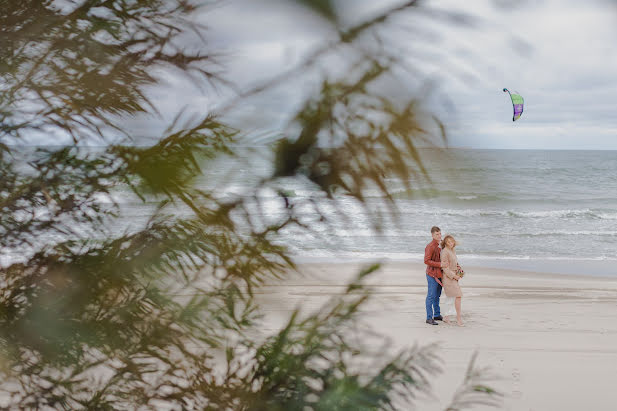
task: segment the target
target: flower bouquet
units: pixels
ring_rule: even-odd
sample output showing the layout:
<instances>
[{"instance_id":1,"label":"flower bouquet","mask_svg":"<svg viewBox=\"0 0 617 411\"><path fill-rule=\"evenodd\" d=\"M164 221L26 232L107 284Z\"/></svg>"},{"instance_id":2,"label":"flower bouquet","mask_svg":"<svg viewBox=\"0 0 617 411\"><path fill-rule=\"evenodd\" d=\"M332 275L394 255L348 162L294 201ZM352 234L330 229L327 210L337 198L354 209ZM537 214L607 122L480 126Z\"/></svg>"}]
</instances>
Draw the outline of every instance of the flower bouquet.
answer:
<instances>
[{"instance_id":1,"label":"flower bouquet","mask_svg":"<svg viewBox=\"0 0 617 411\"><path fill-rule=\"evenodd\" d=\"M456 273L460 278L464 277L465 273L464 271L458 263L457 266Z\"/></svg>"}]
</instances>

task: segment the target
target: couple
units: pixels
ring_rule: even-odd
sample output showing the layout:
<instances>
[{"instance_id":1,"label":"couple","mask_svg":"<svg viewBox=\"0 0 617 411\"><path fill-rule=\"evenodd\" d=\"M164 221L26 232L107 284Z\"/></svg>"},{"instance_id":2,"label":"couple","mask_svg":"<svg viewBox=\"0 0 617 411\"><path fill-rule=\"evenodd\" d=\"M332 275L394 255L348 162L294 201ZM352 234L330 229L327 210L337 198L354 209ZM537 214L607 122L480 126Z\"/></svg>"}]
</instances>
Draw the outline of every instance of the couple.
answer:
<instances>
[{"instance_id":1,"label":"couple","mask_svg":"<svg viewBox=\"0 0 617 411\"><path fill-rule=\"evenodd\" d=\"M426 246L425 251L424 262L427 266L426 275L428 283L428 291L426 299L427 324L438 325L437 320L443 320L447 323L450 323L447 317L443 318L440 313L439 299L443 288L447 297L454 297L458 325L463 326L461 315L461 303L462 293L459 283L461 276L458 275L459 267L455 250L456 242L452 236L448 234L442 241L440 228L435 226L431 228L431 233L433 240Z\"/></svg>"}]
</instances>

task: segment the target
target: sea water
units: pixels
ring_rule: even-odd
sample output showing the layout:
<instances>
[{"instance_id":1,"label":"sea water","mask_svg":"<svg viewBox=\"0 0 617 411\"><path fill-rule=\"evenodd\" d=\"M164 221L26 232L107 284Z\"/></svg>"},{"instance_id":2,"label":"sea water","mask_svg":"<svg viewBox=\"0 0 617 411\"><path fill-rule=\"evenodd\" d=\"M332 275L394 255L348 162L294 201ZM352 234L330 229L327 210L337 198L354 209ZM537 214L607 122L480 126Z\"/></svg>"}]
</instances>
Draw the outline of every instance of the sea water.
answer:
<instances>
[{"instance_id":1,"label":"sea water","mask_svg":"<svg viewBox=\"0 0 617 411\"><path fill-rule=\"evenodd\" d=\"M282 180L255 191L260 181L272 173L271 159L264 150L247 151L235 158L223 158L204 165L203 174L196 182L198 188L212 190L223 200L243 197L254 214L255 230L280 221L287 213L283 199L276 191L285 191L297 214L310 230L288 226L275 241L286 246L298 261L373 261L396 260L422 262L425 245L431 240L431 226L439 226L444 234L452 234L458 242L457 252L461 265L508 268L559 273L617 276L617 151L499 150L426 150L419 150L426 174L410 178L407 185L394 178L386 179L394 201L393 208L378 190L367 190L364 206L350 196L336 195L330 201L306 179ZM121 209L121 217L113 222L112 232L125 233L142 228L156 205L140 202L125 189L114 193ZM179 208L178 215L190 216L190 211Z\"/></svg>"},{"instance_id":2,"label":"sea water","mask_svg":"<svg viewBox=\"0 0 617 411\"><path fill-rule=\"evenodd\" d=\"M617 275L617 151L499 150L428 150L419 150L428 178L410 178L410 189L395 179L388 179L395 200L396 212L384 205L384 198L379 192L367 193L367 208L380 210L383 218L380 231L373 230L371 218L355 199L344 196L336 197L337 208L324 206L320 212L328 217L321 227L316 214L312 220L312 232L290 229L282 240L301 261L396 260L422 261L425 246L431 240L430 230L433 225L439 226L444 234L452 234L458 242L457 254L464 265L496 267L571 274ZM321 198L305 184L291 184L285 188L291 193L290 200L299 202L312 196ZM243 183L250 186L251 172L248 167L237 176L235 192L241 193ZM274 215L281 212L277 207L264 207ZM304 214L317 213L310 207L305 207ZM280 199L270 192L272 202L280 203ZM345 218L340 217L339 211L344 211ZM234 191L233 183L226 188Z\"/></svg>"}]
</instances>

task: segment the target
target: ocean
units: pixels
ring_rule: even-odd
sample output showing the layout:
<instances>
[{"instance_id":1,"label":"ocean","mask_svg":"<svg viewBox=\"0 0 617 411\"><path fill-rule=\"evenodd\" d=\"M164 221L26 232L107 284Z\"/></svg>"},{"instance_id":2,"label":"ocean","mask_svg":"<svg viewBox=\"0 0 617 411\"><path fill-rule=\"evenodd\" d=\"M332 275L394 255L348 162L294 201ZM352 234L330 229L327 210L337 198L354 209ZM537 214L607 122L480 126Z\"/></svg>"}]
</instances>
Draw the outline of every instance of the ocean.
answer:
<instances>
[{"instance_id":1,"label":"ocean","mask_svg":"<svg viewBox=\"0 0 617 411\"><path fill-rule=\"evenodd\" d=\"M253 222L258 229L279 220L285 213L284 203L277 190L285 190L308 229L286 228L277 241L287 246L298 261L383 261L392 260L422 262L425 245L431 240L430 228L438 225L444 234L452 234L458 242L457 252L461 265L503 268L554 273L617 276L617 151L497 150L454 149L444 150L423 149L420 153L430 179L410 179L411 191L394 178L387 182L395 200L396 211L388 207L379 192L367 192L366 210L355 200L344 195L335 196L334 202L328 201L305 181L289 180L258 191L254 197L250 194L260 179L271 174L271 163L264 151L256 149L234 158L222 158L205 165L203 176L196 181L198 187L215 191L220 198L246 197L247 206L256 216ZM115 196L121 207L121 217L113 223L112 232L130 232L143 226L155 205L138 201L121 189ZM367 209L379 212L382 218L380 231L373 229L375 219L366 214ZM3 264L15 259L4 255ZM178 209L181 214L189 211Z\"/></svg>"},{"instance_id":2,"label":"ocean","mask_svg":"<svg viewBox=\"0 0 617 411\"><path fill-rule=\"evenodd\" d=\"M505 268L566 274L617 276L617 151L499 150L483 150L463 149L438 150L425 149L420 153L431 181L411 180L412 190L406 189L394 179L389 182L395 199L397 214L383 206L385 200L376 193L367 196L367 207L381 210L383 217L382 229L377 233L371 226L371 220L355 200L343 196L336 199L337 206L350 218L341 218L334 207L322 207L328 223L320 222L314 209L307 205L303 211L312 231L290 230L281 239L300 261L398 260L422 262L425 245L431 240L430 229L433 225L439 226L444 234L452 234L458 242L457 253L462 265ZM255 168L267 174L268 166L253 162L251 167L233 166L238 173L225 186L225 192L239 194L248 189L256 177ZM305 184L290 184L283 187L292 194L291 200L301 202L317 195ZM274 218L281 213L281 202L274 192L265 191L260 194L271 199L264 201L263 213Z\"/></svg>"}]
</instances>

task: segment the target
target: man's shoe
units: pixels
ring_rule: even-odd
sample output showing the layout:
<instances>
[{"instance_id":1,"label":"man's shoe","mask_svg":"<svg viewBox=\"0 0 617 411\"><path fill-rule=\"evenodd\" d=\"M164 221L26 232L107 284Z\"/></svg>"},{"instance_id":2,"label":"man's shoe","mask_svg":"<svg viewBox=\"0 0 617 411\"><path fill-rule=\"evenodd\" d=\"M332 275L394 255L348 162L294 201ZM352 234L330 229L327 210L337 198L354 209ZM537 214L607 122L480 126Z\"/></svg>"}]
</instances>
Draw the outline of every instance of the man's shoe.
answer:
<instances>
[{"instance_id":1,"label":"man's shoe","mask_svg":"<svg viewBox=\"0 0 617 411\"><path fill-rule=\"evenodd\" d=\"M443 321L443 317L441 315L433 317L434 320L439 321Z\"/></svg>"},{"instance_id":2,"label":"man's shoe","mask_svg":"<svg viewBox=\"0 0 617 411\"><path fill-rule=\"evenodd\" d=\"M438 325L438 323L433 319L427 319L426 322L428 324L434 325Z\"/></svg>"}]
</instances>

